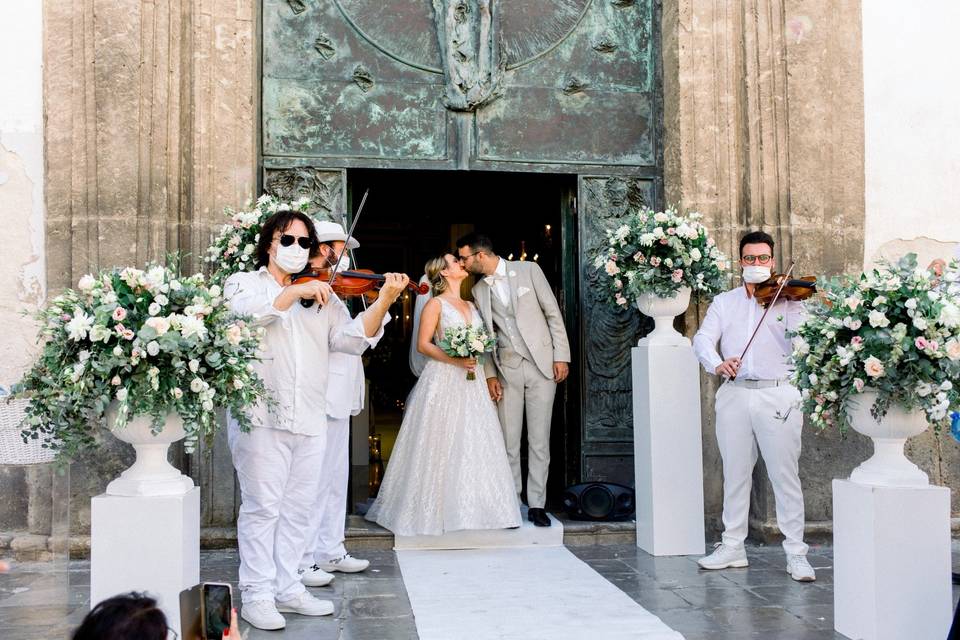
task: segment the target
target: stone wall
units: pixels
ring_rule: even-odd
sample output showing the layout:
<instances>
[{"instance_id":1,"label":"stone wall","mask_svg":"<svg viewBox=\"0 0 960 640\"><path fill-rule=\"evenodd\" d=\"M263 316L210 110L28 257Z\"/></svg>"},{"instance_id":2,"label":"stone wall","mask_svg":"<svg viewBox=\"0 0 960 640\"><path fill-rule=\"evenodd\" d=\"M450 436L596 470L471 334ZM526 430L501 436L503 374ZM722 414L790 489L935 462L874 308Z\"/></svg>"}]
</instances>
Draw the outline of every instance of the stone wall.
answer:
<instances>
[{"instance_id":1,"label":"stone wall","mask_svg":"<svg viewBox=\"0 0 960 640\"><path fill-rule=\"evenodd\" d=\"M186 253L186 269L197 270L213 226L220 226L224 206L238 207L254 195L257 182L256 72L254 0L75 0L71 2L44 1L44 115L46 123L47 283L52 294L76 281L87 271L123 264L143 265L178 250ZM89 530L89 501L121 467L126 455L111 449L72 466L73 531L80 535ZM234 488L230 465L219 475L204 469L203 458L182 461L195 477L223 477L232 513Z\"/></svg>"}]
</instances>

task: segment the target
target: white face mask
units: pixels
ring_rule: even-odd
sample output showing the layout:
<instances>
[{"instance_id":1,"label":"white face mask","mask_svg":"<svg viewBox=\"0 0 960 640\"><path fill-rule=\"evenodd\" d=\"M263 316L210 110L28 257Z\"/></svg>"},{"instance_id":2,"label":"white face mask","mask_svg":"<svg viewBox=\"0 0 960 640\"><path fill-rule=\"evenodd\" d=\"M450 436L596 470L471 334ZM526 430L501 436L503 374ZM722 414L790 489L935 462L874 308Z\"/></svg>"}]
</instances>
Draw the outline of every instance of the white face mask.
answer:
<instances>
[{"instance_id":1,"label":"white face mask","mask_svg":"<svg viewBox=\"0 0 960 640\"><path fill-rule=\"evenodd\" d=\"M284 271L289 274L293 274L298 273L303 270L307 263L309 258L309 250L304 248L300 247L298 243L294 243L289 246L278 245L275 260L277 265Z\"/></svg>"},{"instance_id":2,"label":"white face mask","mask_svg":"<svg viewBox=\"0 0 960 640\"><path fill-rule=\"evenodd\" d=\"M338 262L337 271L338 273L349 270L351 266L350 257L344 253L340 258Z\"/></svg>"},{"instance_id":3,"label":"white face mask","mask_svg":"<svg viewBox=\"0 0 960 640\"><path fill-rule=\"evenodd\" d=\"M748 283L757 284L765 281L769 279L771 275L771 268L767 267L752 265L743 267L743 280Z\"/></svg>"}]
</instances>

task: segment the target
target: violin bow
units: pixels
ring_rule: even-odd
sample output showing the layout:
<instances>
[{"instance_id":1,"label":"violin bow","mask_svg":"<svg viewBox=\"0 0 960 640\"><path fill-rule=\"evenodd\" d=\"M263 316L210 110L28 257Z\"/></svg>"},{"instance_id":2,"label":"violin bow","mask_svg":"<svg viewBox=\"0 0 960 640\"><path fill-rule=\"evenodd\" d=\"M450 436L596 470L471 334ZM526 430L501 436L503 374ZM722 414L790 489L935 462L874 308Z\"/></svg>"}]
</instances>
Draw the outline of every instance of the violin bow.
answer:
<instances>
[{"instance_id":1,"label":"violin bow","mask_svg":"<svg viewBox=\"0 0 960 640\"><path fill-rule=\"evenodd\" d=\"M354 266L354 268L358 268L353 249L346 244L344 246L344 250L348 252L351 262ZM341 215L341 224L345 229L348 225L348 221L346 212L344 211ZM364 296L359 296L363 309L366 310L368 305ZM361 209L363 205L361 202ZM339 257L338 262L339 264Z\"/></svg>"},{"instance_id":2,"label":"violin bow","mask_svg":"<svg viewBox=\"0 0 960 640\"><path fill-rule=\"evenodd\" d=\"M763 324L768 313L778 300L783 288L789 280L790 276L794 269L796 263L793 263L782 278L771 302L767 305L748 342L744 348L739 359L741 363L745 355ZM735 377L728 379L734 379Z\"/></svg>"},{"instance_id":3,"label":"violin bow","mask_svg":"<svg viewBox=\"0 0 960 640\"><path fill-rule=\"evenodd\" d=\"M349 243L353 236L353 233L363 209L369 193L369 189L366 189L356 214L350 227L344 244L344 251L347 250ZM328 281L331 285L333 284L337 275L339 268L339 260L342 255L342 250L341 254L337 256L337 260L331 270L331 274Z\"/></svg>"}]
</instances>

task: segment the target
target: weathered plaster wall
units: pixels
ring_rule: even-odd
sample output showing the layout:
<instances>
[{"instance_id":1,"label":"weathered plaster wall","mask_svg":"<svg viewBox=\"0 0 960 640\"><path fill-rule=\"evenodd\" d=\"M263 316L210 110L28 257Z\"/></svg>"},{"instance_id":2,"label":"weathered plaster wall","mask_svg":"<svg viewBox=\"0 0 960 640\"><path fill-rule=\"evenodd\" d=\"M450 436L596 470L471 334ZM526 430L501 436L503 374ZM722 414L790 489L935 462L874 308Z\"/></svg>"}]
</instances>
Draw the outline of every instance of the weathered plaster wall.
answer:
<instances>
[{"instance_id":1,"label":"weathered plaster wall","mask_svg":"<svg viewBox=\"0 0 960 640\"><path fill-rule=\"evenodd\" d=\"M868 263L879 255L894 255L916 250L923 261L952 253L954 244L960 241L960 85L956 82L960 45L954 29L960 21L960 4L952 0L927 0L921 10L906 10L905 4L891 0L873 0L863 3L863 65L866 193L865 258Z\"/></svg>"},{"instance_id":2,"label":"weathered plaster wall","mask_svg":"<svg viewBox=\"0 0 960 640\"><path fill-rule=\"evenodd\" d=\"M0 228L4 229L3 249L0 255L0 346L0 386L8 387L21 376L35 350L35 329L32 321L22 316L23 311L34 311L45 297L43 162L42 87L42 21L41 4L33 2L0 4Z\"/></svg>"},{"instance_id":3,"label":"weathered plaster wall","mask_svg":"<svg viewBox=\"0 0 960 640\"><path fill-rule=\"evenodd\" d=\"M863 259L863 144L860 3L825 0L738 0L720 3L704 0L665 0L663 4L663 41L666 201L703 212L722 249L735 256L738 238L745 230L761 228L774 236L781 265L796 261L798 273L838 273L859 269ZM836 434L805 433L801 466L808 520L815 527L831 520L830 478L848 475L856 461L863 458L868 445L855 439L840 440ZM706 512L708 520L717 527L722 504L721 466L714 432L713 405L716 377L702 375ZM767 532L775 526L772 493L762 469L755 474L752 525ZM691 336L707 307L703 305L688 312L686 325Z\"/></svg>"}]
</instances>

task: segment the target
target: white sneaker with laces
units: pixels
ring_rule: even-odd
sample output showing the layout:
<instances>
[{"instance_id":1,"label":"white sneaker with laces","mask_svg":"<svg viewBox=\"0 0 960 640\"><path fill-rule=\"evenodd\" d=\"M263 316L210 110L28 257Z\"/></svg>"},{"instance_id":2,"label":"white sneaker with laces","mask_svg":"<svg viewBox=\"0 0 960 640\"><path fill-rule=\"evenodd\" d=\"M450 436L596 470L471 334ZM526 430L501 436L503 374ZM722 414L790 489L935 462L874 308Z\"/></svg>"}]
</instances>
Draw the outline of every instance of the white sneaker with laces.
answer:
<instances>
[{"instance_id":1,"label":"white sneaker with laces","mask_svg":"<svg viewBox=\"0 0 960 640\"><path fill-rule=\"evenodd\" d=\"M740 568L747 567L749 563L743 546L733 547L720 542L715 544L713 553L698 560L698 564L701 568L711 570L717 570L729 568Z\"/></svg>"},{"instance_id":2,"label":"white sneaker with laces","mask_svg":"<svg viewBox=\"0 0 960 640\"><path fill-rule=\"evenodd\" d=\"M292 613L308 616L320 616L331 615L334 611L334 606L331 601L318 599L305 591L295 598L287 601L277 601L277 609L279 612Z\"/></svg>"},{"instance_id":3,"label":"white sneaker with laces","mask_svg":"<svg viewBox=\"0 0 960 640\"><path fill-rule=\"evenodd\" d=\"M324 563L318 563L318 567L324 571L329 572L339 571L346 573L354 573L361 572L368 568L370 564L368 560L354 558L349 553L337 559L330 560Z\"/></svg>"},{"instance_id":4,"label":"white sneaker with laces","mask_svg":"<svg viewBox=\"0 0 960 640\"><path fill-rule=\"evenodd\" d=\"M807 560L805 555L787 555L787 561L786 570L794 580L802 582L811 582L816 580L815 571Z\"/></svg>"},{"instance_id":5,"label":"white sneaker with laces","mask_svg":"<svg viewBox=\"0 0 960 640\"><path fill-rule=\"evenodd\" d=\"M321 587L329 585L333 580L335 576L321 569L315 564L307 569L298 570L302 584L309 587Z\"/></svg>"},{"instance_id":6,"label":"white sneaker with laces","mask_svg":"<svg viewBox=\"0 0 960 640\"><path fill-rule=\"evenodd\" d=\"M277 630L285 628L285 619L279 612L274 602L267 600L258 600L253 602L243 603L241 608L240 617L256 628L264 630Z\"/></svg>"}]
</instances>

